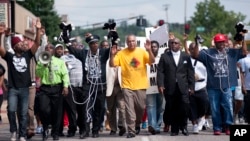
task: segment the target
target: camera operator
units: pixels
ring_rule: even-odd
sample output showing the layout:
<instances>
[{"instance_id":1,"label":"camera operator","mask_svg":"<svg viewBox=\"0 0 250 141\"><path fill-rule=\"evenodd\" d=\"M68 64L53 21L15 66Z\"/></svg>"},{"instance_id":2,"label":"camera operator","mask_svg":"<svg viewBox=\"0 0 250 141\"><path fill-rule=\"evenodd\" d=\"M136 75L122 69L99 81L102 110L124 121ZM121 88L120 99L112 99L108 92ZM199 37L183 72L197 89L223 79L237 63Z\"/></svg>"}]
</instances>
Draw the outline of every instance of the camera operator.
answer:
<instances>
[{"instance_id":1,"label":"camera operator","mask_svg":"<svg viewBox=\"0 0 250 141\"><path fill-rule=\"evenodd\" d=\"M88 33L85 36L85 41L89 46L89 50L84 49L80 49L72 47L69 43L69 37L63 37L69 51L73 55L82 62L83 80L83 89L84 103L82 106L83 114L85 114L81 118L85 119L80 123L80 138L84 138L89 136L90 128L90 123L92 119L93 124L92 133L92 137L95 138L99 137L99 133L102 113L105 107L106 87L106 63L109 57L109 53L110 49L99 48L99 36Z\"/></svg>"},{"instance_id":2,"label":"camera operator","mask_svg":"<svg viewBox=\"0 0 250 141\"><path fill-rule=\"evenodd\" d=\"M210 48L206 50L201 50L199 53L198 44L198 40L196 37L195 41L196 45L195 50L194 57L203 63L204 63L207 69L208 77L207 84L207 88L211 109L212 119L213 125L214 135L220 135L222 127L221 128L222 123L226 123L225 133L230 136L229 126L233 124L233 115L232 96L232 92L230 88L237 85L237 75L236 64L238 60L243 58L247 53L246 45L239 49L232 49L230 48L226 49L225 44L226 39L224 34L218 33L212 38L215 44L215 48ZM221 105L225 115L223 118L223 120L220 110Z\"/></svg>"}]
</instances>

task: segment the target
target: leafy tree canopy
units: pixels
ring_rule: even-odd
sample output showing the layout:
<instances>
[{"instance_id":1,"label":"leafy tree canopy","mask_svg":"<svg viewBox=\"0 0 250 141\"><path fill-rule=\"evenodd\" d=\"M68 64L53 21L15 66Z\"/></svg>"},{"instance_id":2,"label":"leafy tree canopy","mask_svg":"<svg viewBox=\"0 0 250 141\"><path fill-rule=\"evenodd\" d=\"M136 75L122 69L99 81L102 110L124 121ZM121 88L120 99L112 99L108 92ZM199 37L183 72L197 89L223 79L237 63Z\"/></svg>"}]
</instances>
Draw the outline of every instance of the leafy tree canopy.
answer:
<instances>
[{"instance_id":1,"label":"leafy tree canopy","mask_svg":"<svg viewBox=\"0 0 250 141\"><path fill-rule=\"evenodd\" d=\"M53 42L53 39L54 37L59 35L60 31L58 24L62 21L61 20L57 13L54 9L54 0L25 0L25 2L18 2L17 0L17 3L21 5L25 8L32 12L35 16L40 17L42 25L46 28L46 33L48 36L50 42Z\"/></svg>"}]
</instances>

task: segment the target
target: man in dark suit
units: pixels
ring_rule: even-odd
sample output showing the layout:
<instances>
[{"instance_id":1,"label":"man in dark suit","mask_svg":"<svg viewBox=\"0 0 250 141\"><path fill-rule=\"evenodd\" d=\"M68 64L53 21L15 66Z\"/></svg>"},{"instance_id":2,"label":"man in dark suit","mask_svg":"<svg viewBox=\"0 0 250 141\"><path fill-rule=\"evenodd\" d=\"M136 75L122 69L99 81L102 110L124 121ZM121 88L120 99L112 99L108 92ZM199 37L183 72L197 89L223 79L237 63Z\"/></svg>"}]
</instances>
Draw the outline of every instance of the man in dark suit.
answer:
<instances>
[{"instance_id":1,"label":"man in dark suit","mask_svg":"<svg viewBox=\"0 0 250 141\"><path fill-rule=\"evenodd\" d=\"M165 52L161 57L158 65L157 76L157 83L159 88L159 92L165 96L166 102L166 111L170 119L171 129L171 136L177 136L180 129L184 135L188 136L187 125L188 116L189 112L189 95L194 92L194 70L191 61L190 56L181 51L181 46L180 41L177 37L171 41L172 46L169 51Z\"/></svg>"}]
</instances>

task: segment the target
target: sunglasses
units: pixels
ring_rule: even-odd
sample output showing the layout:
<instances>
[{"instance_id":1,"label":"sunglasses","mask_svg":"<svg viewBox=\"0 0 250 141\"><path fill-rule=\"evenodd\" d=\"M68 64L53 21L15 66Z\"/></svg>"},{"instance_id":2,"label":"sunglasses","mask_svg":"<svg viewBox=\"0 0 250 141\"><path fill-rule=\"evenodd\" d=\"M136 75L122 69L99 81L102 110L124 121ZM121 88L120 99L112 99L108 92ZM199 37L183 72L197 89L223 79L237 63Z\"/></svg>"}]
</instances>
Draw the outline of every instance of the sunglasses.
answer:
<instances>
[{"instance_id":1,"label":"sunglasses","mask_svg":"<svg viewBox=\"0 0 250 141\"><path fill-rule=\"evenodd\" d=\"M177 42L171 42L171 44L180 44Z\"/></svg>"}]
</instances>

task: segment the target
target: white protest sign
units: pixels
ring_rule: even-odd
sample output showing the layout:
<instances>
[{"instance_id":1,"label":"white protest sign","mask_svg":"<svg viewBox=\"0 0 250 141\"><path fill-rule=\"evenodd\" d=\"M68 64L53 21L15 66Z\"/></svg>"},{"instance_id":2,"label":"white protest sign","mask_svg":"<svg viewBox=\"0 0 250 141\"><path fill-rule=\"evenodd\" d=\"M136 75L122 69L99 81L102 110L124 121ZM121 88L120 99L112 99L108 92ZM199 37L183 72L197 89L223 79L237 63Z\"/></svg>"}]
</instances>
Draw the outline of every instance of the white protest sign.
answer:
<instances>
[{"instance_id":1,"label":"white protest sign","mask_svg":"<svg viewBox=\"0 0 250 141\"><path fill-rule=\"evenodd\" d=\"M155 63L151 65L147 65L147 73L149 81L150 87L147 89L146 94L154 94L159 93L158 90L156 75L157 71L157 65L159 61L161 54L167 49L168 35L168 30L166 25L164 25L157 28L153 27L145 28L146 36L146 37L152 41L153 40L157 41L159 43L160 47L158 51L158 56L156 56L155 61Z\"/></svg>"}]
</instances>

